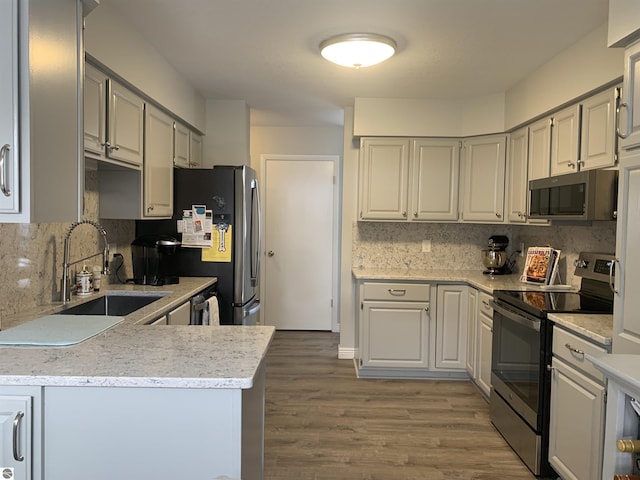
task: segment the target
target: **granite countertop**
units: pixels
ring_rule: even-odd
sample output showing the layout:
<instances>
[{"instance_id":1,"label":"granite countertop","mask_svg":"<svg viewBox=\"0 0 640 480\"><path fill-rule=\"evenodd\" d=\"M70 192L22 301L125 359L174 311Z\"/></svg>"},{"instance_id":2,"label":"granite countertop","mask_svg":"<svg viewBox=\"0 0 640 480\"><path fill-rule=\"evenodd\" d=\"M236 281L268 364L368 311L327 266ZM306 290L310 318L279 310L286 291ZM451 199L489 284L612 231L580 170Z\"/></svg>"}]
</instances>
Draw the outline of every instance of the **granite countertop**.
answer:
<instances>
[{"instance_id":1,"label":"granite countertop","mask_svg":"<svg viewBox=\"0 0 640 480\"><path fill-rule=\"evenodd\" d=\"M613 315L599 314L564 314L558 313L556 314L549 314L548 318L557 324L601 345L610 350L612 345L613 325Z\"/></svg>"},{"instance_id":2,"label":"granite countertop","mask_svg":"<svg viewBox=\"0 0 640 480\"><path fill-rule=\"evenodd\" d=\"M537 287L530 285L525 285L519 281L519 275L515 274L490 276L484 274L478 270L450 270L440 269L430 270L411 269L365 268L354 268L351 273L356 280L380 280L403 281L424 281L442 283L466 283L474 287L485 291L491 294L495 290L502 289L517 290Z\"/></svg>"},{"instance_id":3,"label":"granite countertop","mask_svg":"<svg viewBox=\"0 0 640 480\"><path fill-rule=\"evenodd\" d=\"M634 394L640 393L640 355L632 354L607 354L594 356L587 354L586 358L590 361L610 379L614 380L622 386L629 390L629 393Z\"/></svg>"},{"instance_id":4,"label":"granite countertop","mask_svg":"<svg viewBox=\"0 0 640 480\"><path fill-rule=\"evenodd\" d=\"M125 317L121 323L76 345L64 347L0 346L0 385L27 386L83 386L193 388L251 388L254 376L264 358L274 332L274 327L260 326L215 326L211 327L170 325L151 326L146 323L165 314L186 301L192 296L216 282L216 278L181 278L179 284L157 287L133 285L110 285L97 294L75 301L69 305L75 305L112 291L138 291L169 292L165 297ZM53 304L20 316L3 319L3 329L61 310L62 304Z\"/></svg>"},{"instance_id":5,"label":"granite countertop","mask_svg":"<svg viewBox=\"0 0 640 480\"><path fill-rule=\"evenodd\" d=\"M406 281L420 281L440 283L465 283L491 294L496 290L545 290L536 286L520 282L518 274L490 276L484 274L478 270L426 270L371 268L353 268L352 273L353 277L359 281L373 280ZM582 336L601 344L606 347L610 347L612 340L612 331L613 315L572 314L550 314L549 319Z\"/></svg>"}]
</instances>

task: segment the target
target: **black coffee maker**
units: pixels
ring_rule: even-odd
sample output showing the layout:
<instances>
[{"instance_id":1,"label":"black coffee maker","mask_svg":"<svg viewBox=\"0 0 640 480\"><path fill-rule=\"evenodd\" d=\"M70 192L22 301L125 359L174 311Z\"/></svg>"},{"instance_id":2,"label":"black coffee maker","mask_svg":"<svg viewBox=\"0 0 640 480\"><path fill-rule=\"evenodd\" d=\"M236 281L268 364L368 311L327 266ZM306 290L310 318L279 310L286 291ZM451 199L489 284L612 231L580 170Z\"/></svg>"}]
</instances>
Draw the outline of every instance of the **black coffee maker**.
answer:
<instances>
[{"instance_id":1,"label":"black coffee maker","mask_svg":"<svg viewBox=\"0 0 640 480\"><path fill-rule=\"evenodd\" d=\"M177 263L177 250L180 245L180 241L170 235L158 234L142 235L136 239L131 243L133 270L133 280L135 284L159 286L169 284L175 284L179 283Z\"/></svg>"}]
</instances>

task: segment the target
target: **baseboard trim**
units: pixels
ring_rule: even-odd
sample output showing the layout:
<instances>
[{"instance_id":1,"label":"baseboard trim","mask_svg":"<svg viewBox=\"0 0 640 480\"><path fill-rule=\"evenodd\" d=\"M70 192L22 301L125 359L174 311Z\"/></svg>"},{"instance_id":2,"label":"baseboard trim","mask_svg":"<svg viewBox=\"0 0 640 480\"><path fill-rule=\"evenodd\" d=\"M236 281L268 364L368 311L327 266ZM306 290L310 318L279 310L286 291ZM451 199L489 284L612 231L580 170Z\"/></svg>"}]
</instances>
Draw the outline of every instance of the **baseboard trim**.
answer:
<instances>
[{"instance_id":1,"label":"baseboard trim","mask_svg":"<svg viewBox=\"0 0 640 480\"><path fill-rule=\"evenodd\" d=\"M348 347L343 347L339 346L338 349L338 359L354 359L356 355L356 349L352 347L346 348Z\"/></svg>"}]
</instances>

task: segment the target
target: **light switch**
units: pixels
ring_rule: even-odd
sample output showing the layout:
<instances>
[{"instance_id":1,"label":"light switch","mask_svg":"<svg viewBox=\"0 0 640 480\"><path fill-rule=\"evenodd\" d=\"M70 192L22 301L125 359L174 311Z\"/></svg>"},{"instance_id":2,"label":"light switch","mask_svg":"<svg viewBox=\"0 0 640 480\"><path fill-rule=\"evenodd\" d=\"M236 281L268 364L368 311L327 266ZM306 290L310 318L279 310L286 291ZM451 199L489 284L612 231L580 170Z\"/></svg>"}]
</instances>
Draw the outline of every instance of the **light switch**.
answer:
<instances>
[{"instance_id":1,"label":"light switch","mask_svg":"<svg viewBox=\"0 0 640 480\"><path fill-rule=\"evenodd\" d=\"M422 252L425 253L430 253L431 251L431 240L429 239L422 241Z\"/></svg>"}]
</instances>

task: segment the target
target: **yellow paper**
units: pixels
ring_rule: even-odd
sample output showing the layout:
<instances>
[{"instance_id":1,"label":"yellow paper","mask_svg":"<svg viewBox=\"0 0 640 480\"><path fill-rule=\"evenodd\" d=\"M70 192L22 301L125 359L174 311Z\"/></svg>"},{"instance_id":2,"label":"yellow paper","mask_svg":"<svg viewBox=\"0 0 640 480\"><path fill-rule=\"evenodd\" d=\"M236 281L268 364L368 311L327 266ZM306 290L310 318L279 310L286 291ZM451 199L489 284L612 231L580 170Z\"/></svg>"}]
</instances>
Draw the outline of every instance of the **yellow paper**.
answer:
<instances>
[{"instance_id":1,"label":"yellow paper","mask_svg":"<svg viewBox=\"0 0 640 480\"><path fill-rule=\"evenodd\" d=\"M217 223L212 225L212 236L213 244L211 248L202 248L201 261L206 262L231 262L232 258L232 226L228 224L226 232L218 229Z\"/></svg>"}]
</instances>

